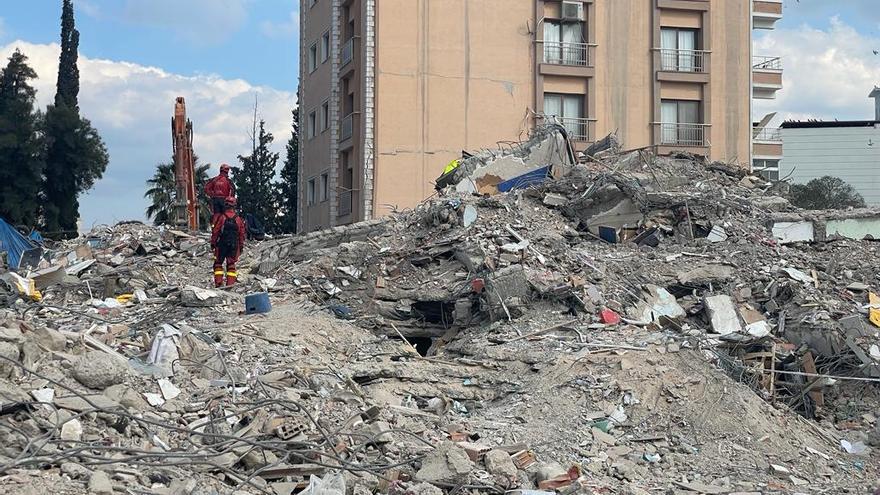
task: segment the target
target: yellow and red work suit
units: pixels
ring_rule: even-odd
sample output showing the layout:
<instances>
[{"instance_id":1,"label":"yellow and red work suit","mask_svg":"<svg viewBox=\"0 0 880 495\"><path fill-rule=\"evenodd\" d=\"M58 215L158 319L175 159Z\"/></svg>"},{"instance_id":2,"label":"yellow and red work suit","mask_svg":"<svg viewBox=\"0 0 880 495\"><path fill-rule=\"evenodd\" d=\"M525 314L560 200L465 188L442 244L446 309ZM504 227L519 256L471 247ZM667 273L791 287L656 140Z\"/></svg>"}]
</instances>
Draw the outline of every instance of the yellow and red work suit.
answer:
<instances>
[{"instance_id":1,"label":"yellow and red work suit","mask_svg":"<svg viewBox=\"0 0 880 495\"><path fill-rule=\"evenodd\" d=\"M245 241L246 233L246 223L230 208L216 218L212 227L211 246L214 252L214 261L213 270L215 287L220 287L224 285L224 274L226 286L233 286L237 279L236 265ZM224 261L226 266L224 271Z\"/></svg>"}]
</instances>

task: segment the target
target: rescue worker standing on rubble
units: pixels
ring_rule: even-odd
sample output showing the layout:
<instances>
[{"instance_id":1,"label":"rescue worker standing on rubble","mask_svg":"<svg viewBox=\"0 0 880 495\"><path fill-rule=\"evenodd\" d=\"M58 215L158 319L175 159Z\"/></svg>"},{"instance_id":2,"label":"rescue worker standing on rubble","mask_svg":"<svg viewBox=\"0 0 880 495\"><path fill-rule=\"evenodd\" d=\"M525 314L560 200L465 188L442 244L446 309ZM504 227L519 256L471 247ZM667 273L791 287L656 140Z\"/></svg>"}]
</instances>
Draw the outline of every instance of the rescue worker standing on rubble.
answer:
<instances>
[{"instance_id":1,"label":"rescue worker standing on rubble","mask_svg":"<svg viewBox=\"0 0 880 495\"><path fill-rule=\"evenodd\" d=\"M237 279L236 264L243 248L246 235L246 227L244 222L237 214L235 210L237 200L233 197L227 197L224 201L224 211L214 219L212 227L211 246L214 253L214 259L213 270L215 287L220 287L224 285L224 274L225 276L225 286L233 286Z\"/></svg>"},{"instance_id":2,"label":"rescue worker standing on rubble","mask_svg":"<svg viewBox=\"0 0 880 495\"><path fill-rule=\"evenodd\" d=\"M229 176L230 165L223 163L220 167L220 174L209 180L204 187L206 195L210 198L212 210L212 218L211 222L213 226L217 219L224 214L226 209L225 204L226 199L230 197L235 197L235 188Z\"/></svg>"}]
</instances>

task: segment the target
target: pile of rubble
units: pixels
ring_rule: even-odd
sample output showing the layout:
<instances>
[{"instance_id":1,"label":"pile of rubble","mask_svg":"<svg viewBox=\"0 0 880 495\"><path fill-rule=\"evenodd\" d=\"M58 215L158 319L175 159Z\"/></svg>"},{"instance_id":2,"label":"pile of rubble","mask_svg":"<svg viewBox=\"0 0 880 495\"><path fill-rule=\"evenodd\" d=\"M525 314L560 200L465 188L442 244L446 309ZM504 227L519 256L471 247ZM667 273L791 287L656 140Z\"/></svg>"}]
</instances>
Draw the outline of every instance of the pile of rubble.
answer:
<instances>
[{"instance_id":1,"label":"pile of rubble","mask_svg":"<svg viewBox=\"0 0 880 495\"><path fill-rule=\"evenodd\" d=\"M6 283L0 318L0 483L6 492L211 494L216 493L321 494L572 493L641 495L651 493L867 493L878 488L880 323L875 244L833 223L872 218L870 210L839 215L796 210L781 195L780 187L726 165L684 156L659 158L643 152L589 149L590 161L576 165L564 139L549 131L515 149L466 157L442 179L443 195L411 210L368 222L248 245L240 285L233 290L207 290L211 262L205 237L132 223L108 227L45 251L38 266L0 275ZM268 314L244 314L242 294L267 290L274 306Z\"/></svg>"}]
</instances>

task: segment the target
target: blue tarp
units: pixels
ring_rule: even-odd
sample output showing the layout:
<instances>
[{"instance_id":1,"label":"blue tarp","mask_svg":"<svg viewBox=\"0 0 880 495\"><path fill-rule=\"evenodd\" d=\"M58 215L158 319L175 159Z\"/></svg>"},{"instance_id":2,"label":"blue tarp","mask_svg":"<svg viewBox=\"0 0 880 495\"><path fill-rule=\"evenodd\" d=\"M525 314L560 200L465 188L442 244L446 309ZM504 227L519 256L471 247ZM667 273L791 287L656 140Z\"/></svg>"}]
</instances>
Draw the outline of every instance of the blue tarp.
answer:
<instances>
[{"instance_id":1,"label":"blue tarp","mask_svg":"<svg viewBox=\"0 0 880 495\"><path fill-rule=\"evenodd\" d=\"M18 269L23 254L34 247L30 241L0 217L0 253L6 252L9 267L13 269Z\"/></svg>"}]
</instances>

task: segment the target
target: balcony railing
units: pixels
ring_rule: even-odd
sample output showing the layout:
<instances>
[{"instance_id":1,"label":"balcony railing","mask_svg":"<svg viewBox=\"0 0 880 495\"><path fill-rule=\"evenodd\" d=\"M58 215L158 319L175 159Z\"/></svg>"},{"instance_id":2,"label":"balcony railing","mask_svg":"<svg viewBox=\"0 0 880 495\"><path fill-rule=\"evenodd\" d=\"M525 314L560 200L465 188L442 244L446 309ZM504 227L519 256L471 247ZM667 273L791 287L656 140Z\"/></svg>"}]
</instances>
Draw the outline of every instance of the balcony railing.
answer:
<instances>
[{"instance_id":1,"label":"balcony railing","mask_svg":"<svg viewBox=\"0 0 880 495\"><path fill-rule=\"evenodd\" d=\"M593 63L591 55L591 45L586 43L555 42L547 41L543 41L544 63L556 65L560 65L584 67L593 67Z\"/></svg>"},{"instance_id":2,"label":"balcony railing","mask_svg":"<svg viewBox=\"0 0 880 495\"><path fill-rule=\"evenodd\" d=\"M707 145L705 129L709 126L707 124L687 123L658 123L660 134L660 145L694 147L703 147Z\"/></svg>"},{"instance_id":3,"label":"balcony railing","mask_svg":"<svg viewBox=\"0 0 880 495\"><path fill-rule=\"evenodd\" d=\"M705 73L707 68L706 63L708 52L701 50L660 49L660 66L662 71L698 73Z\"/></svg>"},{"instance_id":4,"label":"balcony railing","mask_svg":"<svg viewBox=\"0 0 880 495\"><path fill-rule=\"evenodd\" d=\"M753 69L762 70L782 70L781 57L753 56Z\"/></svg>"},{"instance_id":5,"label":"balcony railing","mask_svg":"<svg viewBox=\"0 0 880 495\"><path fill-rule=\"evenodd\" d=\"M564 127L569 138L574 141L592 142L590 129L590 125L593 119L581 118L568 118L549 115L538 115L539 120L546 124L557 124Z\"/></svg>"},{"instance_id":6,"label":"balcony railing","mask_svg":"<svg viewBox=\"0 0 880 495\"><path fill-rule=\"evenodd\" d=\"M777 128L764 128L755 131L753 139L755 141L762 141L767 142L782 143L782 138L781 129Z\"/></svg>"},{"instance_id":7,"label":"balcony railing","mask_svg":"<svg viewBox=\"0 0 880 495\"><path fill-rule=\"evenodd\" d=\"M342 68L352 61L354 48L354 38L351 38L343 44L341 52L341 60L340 62Z\"/></svg>"},{"instance_id":8,"label":"balcony railing","mask_svg":"<svg viewBox=\"0 0 880 495\"><path fill-rule=\"evenodd\" d=\"M341 122L340 139L342 141L352 138L353 128L353 113L350 113L343 118Z\"/></svg>"},{"instance_id":9,"label":"balcony railing","mask_svg":"<svg viewBox=\"0 0 880 495\"><path fill-rule=\"evenodd\" d=\"M351 214L352 210L353 202L353 195L351 189L343 192L342 191L339 195L338 216L343 216Z\"/></svg>"}]
</instances>

